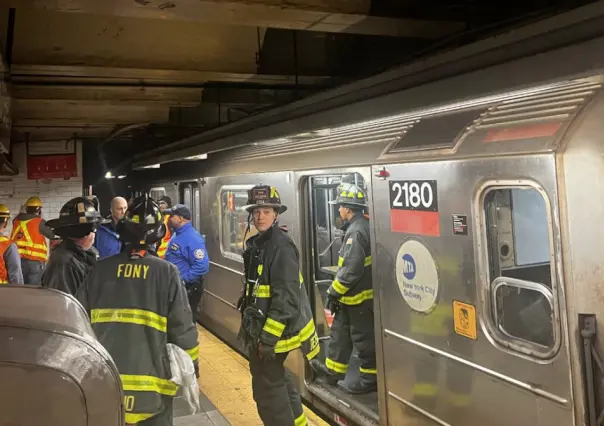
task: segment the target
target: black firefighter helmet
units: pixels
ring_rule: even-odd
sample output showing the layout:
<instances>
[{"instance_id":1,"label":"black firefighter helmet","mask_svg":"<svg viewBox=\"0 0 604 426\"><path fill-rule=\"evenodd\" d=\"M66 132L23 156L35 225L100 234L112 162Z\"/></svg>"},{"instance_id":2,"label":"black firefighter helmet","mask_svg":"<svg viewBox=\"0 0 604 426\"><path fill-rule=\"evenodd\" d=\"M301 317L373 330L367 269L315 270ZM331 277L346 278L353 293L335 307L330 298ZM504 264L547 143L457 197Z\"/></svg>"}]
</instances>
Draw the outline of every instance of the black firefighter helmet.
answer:
<instances>
[{"instance_id":1,"label":"black firefighter helmet","mask_svg":"<svg viewBox=\"0 0 604 426\"><path fill-rule=\"evenodd\" d=\"M97 210L93 201L87 197L76 197L65 203L61 209L57 219L49 220L46 224L57 235L63 238L82 238L94 231L101 224L109 221L102 218L100 214Z\"/></svg>"},{"instance_id":2,"label":"black firefighter helmet","mask_svg":"<svg viewBox=\"0 0 604 426\"><path fill-rule=\"evenodd\" d=\"M255 208L264 207L273 208L280 214L287 210L287 206L283 205L281 202L280 196L277 190L274 186L262 185L256 185L248 191L248 199L247 204L243 208L251 214Z\"/></svg>"},{"instance_id":3,"label":"black firefighter helmet","mask_svg":"<svg viewBox=\"0 0 604 426\"><path fill-rule=\"evenodd\" d=\"M362 189L355 185L350 183L346 183L339 185L337 191L338 195L335 201L329 201L329 204L336 205L341 205L345 207L356 209L365 209L367 206L367 202L365 193Z\"/></svg>"},{"instance_id":4,"label":"black firefighter helmet","mask_svg":"<svg viewBox=\"0 0 604 426\"><path fill-rule=\"evenodd\" d=\"M128 209L123 220L118 223L117 230L121 240L127 243L133 243L143 245L153 244L162 239L167 231L163 221L163 216L157 203L151 199L148 195L144 195L133 200L131 207Z\"/></svg>"}]
</instances>

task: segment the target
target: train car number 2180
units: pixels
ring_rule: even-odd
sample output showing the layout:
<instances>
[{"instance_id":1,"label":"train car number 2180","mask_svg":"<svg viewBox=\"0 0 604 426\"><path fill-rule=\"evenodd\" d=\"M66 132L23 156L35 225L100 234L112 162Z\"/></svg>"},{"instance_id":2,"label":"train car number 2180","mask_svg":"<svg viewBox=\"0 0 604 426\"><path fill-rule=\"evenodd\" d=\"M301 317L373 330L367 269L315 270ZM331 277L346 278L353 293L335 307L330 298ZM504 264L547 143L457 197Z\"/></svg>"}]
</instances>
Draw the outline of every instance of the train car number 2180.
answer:
<instances>
[{"instance_id":1,"label":"train car number 2180","mask_svg":"<svg viewBox=\"0 0 604 426\"><path fill-rule=\"evenodd\" d=\"M438 212L437 183L435 180L427 180L423 181L417 180L412 180L408 181L389 181L390 191L390 209L411 210Z\"/></svg>"},{"instance_id":2,"label":"train car number 2180","mask_svg":"<svg viewBox=\"0 0 604 426\"><path fill-rule=\"evenodd\" d=\"M389 181L390 213L391 231L410 234L434 236L439 236L440 232L438 207L437 180L407 180L403 181Z\"/></svg>"}]
</instances>

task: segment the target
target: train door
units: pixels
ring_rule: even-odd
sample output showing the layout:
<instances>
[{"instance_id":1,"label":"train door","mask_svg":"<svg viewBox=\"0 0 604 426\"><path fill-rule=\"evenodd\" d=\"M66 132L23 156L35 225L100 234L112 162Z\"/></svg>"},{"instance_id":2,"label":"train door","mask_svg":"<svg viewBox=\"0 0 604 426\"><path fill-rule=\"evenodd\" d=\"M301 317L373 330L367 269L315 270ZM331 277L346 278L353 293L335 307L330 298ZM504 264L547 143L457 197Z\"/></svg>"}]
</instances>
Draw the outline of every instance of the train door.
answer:
<instances>
[{"instance_id":1,"label":"train door","mask_svg":"<svg viewBox=\"0 0 604 426\"><path fill-rule=\"evenodd\" d=\"M199 184L196 182L184 182L179 184L179 198L180 202L188 207L191 211L191 220L193 227L199 231L201 223L200 200L200 195Z\"/></svg>"},{"instance_id":2,"label":"train door","mask_svg":"<svg viewBox=\"0 0 604 426\"><path fill-rule=\"evenodd\" d=\"M332 314L325 308L324 303L328 289L335 277L338 267L339 252L344 234L341 229L344 224L338 213L339 205L328 204L336 199L338 194L337 190L344 175L348 178L347 182L354 182L367 192L366 181L361 173L334 173L310 176L307 180L306 196L304 204L308 205L300 210L306 212L307 240L305 244L307 264L307 275L310 279L311 297L321 348L319 359L324 362L330 343L330 330L333 320ZM329 406L331 410L337 412L335 420L341 425L379 423L377 397L377 392L360 395L351 395L339 386L315 381L308 386L309 391ZM349 362L345 380L347 383L359 377L359 361L354 351Z\"/></svg>"},{"instance_id":3,"label":"train door","mask_svg":"<svg viewBox=\"0 0 604 426\"><path fill-rule=\"evenodd\" d=\"M574 425L567 339L565 335L564 303L558 223L554 156L528 157L386 165L384 174L375 166L372 193L377 244L374 265L377 270L387 400L384 405L390 425L404 424L414 417L414 425L560 426Z\"/></svg>"}]
</instances>

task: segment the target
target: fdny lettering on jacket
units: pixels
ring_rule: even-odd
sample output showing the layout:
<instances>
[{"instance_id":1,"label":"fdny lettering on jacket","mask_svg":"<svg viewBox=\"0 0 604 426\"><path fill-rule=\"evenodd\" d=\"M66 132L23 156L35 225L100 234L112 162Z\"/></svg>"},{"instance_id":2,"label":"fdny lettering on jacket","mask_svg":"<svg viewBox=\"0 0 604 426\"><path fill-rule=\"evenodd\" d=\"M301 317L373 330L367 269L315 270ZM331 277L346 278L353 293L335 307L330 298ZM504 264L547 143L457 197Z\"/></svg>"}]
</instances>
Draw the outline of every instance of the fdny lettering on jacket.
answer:
<instances>
[{"instance_id":1,"label":"fdny lettering on jacket","mask_svg":"<svg viewBox=\"0 0 604 426\"><path fill-rule=\"evenodd\" d=\"M118 278L130 278L135 279L140 278L147 279L147 275L149 270L149 265L145 265L128 263L121 263L117 265L117 274L116 274Z\"/></svg>"}]
</instances>

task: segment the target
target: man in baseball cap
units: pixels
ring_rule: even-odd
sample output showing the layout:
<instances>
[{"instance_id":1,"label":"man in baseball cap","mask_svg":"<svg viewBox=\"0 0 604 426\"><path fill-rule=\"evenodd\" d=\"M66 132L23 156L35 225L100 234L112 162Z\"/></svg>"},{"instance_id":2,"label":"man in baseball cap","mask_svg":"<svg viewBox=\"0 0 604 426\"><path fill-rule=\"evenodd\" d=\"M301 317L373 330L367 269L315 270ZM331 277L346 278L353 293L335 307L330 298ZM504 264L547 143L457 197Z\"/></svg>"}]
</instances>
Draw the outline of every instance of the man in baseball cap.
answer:
<instances>
[{"instance_id":1,"label":"man in baseball cap","mask_svg":"<svg viewBox=\"0 0 604 426\"><path fill-rule=\"evenodd\" d=\"M186 287L194 322L197 318L197 309L203 293L203 276L209 272L209 260L204 238L198 232L191 224L191 210L183 204L177 204L171 208L163 210L163 215L169 215L169 223L174 232L165 255L165 259L175 265L178 269Z\"/></svg>"}]
</instances>

